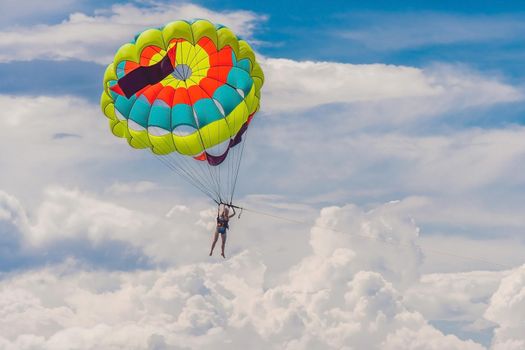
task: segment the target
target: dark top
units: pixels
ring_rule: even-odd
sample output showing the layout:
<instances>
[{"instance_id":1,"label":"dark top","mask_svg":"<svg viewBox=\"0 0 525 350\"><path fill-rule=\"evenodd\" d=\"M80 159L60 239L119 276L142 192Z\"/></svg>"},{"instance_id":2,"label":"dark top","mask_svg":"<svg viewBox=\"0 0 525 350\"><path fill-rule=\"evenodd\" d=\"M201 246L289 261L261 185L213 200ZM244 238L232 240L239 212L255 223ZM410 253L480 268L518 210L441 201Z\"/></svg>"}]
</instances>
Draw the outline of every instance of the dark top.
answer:
<instances>
[{"instance_id":1,"label":"dark top","mask_svg":"<svg viewBox=\"0 0 525 350\"><path fill-rule=\"evenodd\" d=\"M221 216L217 216L217 225L221 227L225 227L225 228L229 229L229 223L228 225L229 219L230 218L225 218Z\"/></svg>"}]
</instances>

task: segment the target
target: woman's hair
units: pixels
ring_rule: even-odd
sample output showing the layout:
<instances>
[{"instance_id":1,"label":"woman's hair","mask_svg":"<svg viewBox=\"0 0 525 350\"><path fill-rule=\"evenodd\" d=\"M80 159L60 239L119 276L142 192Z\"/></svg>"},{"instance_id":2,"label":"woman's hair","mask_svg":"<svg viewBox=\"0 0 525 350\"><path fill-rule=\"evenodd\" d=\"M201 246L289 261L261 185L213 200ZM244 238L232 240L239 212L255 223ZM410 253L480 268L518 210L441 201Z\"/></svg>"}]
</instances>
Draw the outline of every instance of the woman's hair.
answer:
<instances>
[{"instance_id":1,"label":"woman's hair","mask_svg":"<svg viewBox=\"0 0 525 350\"><path fill-rule=\"evenodd\" d=\"M220 211L220 215L226 215L224 214L228 215L229 213L229 208L225 205L223 203L222 207L223 206L222 210Z\"/></svg>"}]
</instances>

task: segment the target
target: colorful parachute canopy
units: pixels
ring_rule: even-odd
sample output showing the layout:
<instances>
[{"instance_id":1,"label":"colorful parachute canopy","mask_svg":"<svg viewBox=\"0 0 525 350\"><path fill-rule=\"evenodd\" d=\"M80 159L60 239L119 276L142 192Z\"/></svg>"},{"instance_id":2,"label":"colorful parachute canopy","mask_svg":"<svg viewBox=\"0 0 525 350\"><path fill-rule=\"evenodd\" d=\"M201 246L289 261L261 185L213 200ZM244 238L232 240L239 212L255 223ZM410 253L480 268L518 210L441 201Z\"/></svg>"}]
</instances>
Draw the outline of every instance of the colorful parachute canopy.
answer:
<instances>
[{"instance_id":1,"label":"colorful parachute canopy","mask_svg":"<svg viewBox=\"0 0 525 350\"><path fill-rule=\"evenodd\" d=\"M104 90L101 97L101 108L109 120L110 128L114 135L126 138L133 148L148 148L156 155L173 157L163 159L203 190L211 193L215 200L223 201L228 196L233 197L239 164L243 152L232 152L242 142L253 116L259 108L260 92L264 78L263 73L249 44L238 37L229 28L204 20L172 22L160 28L143 30L133 41L122 46L115 55L114 60L106 69L103 82ZM198 170L202 170L202 164L212 168L202 174ZM221 168L227 168L228 174L221 177ZM225 190L221 180L230 182ZM182 156L175 160L172 155Z\"/></svg>"}]
</instances>

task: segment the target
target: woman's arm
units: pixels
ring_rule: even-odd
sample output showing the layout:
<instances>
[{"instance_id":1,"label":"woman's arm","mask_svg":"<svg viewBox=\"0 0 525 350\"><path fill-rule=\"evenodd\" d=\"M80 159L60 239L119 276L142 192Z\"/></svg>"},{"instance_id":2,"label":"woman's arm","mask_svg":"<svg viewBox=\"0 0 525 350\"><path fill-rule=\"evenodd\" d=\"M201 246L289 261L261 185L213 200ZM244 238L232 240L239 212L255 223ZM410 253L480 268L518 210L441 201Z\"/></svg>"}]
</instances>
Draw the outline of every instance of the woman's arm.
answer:
<instances>
[{"instance_id":1,"label":"woman's arm","mask_svg":"<svg viewBox=\"0 0 525 350\"><path fill-rule=\"evenodd\" d=\"M231 218L236 215L235 208L233 207L231 207L233 211L233 213L228 217Z\"/></svg>"}]
</instances>

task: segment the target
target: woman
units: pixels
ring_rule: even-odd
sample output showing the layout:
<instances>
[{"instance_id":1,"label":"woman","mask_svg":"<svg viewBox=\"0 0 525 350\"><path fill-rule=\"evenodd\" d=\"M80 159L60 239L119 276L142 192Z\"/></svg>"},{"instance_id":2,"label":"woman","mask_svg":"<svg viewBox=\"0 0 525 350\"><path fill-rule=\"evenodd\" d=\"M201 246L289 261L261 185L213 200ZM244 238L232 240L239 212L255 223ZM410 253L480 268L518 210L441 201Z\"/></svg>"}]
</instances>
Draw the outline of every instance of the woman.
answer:
<instances>
[{"instance_id":1,"label":"woman","mask_svg":"<svg viewBox=\"0 0 525 350\"><path fill-rule=\"evenodd\" d=\"M235 208L232 207L233 213L229 216L229 208L225 205L223 208L222 213L219 214L219 208L218 210L217 223L216 230L214 234L214 239L211 247L210 256L212 256L214 248L218 239L219 234L221 235L222 247L221 245L222 250L221 257L225 258L224 250L225 248L225 244L227 236L227 229L229 229L229 219L235 215Z\"/></svg>"}]
</instances>

